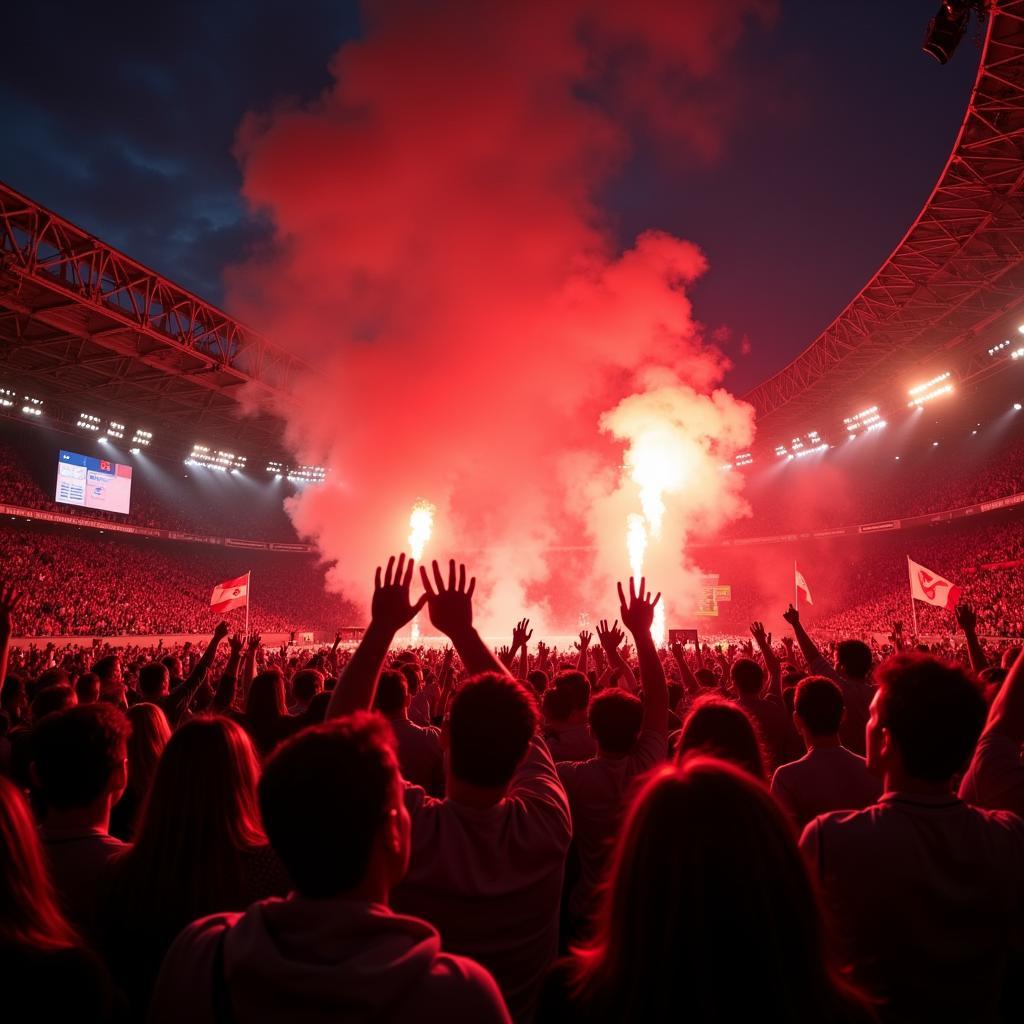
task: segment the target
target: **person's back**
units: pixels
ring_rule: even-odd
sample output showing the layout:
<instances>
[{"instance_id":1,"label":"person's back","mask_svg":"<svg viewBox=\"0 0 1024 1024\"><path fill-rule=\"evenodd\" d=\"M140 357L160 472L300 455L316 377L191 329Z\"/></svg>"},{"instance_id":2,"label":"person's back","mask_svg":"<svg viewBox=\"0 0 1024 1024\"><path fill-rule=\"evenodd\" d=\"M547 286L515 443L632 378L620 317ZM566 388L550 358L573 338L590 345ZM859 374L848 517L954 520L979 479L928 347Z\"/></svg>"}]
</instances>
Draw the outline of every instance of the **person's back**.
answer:
<instances>
[{"instance_id":1,"label":"person's back","mask_svg":"<svg viewBox=\"0 0 1024 1024\"><path fill-rule=\"evenodd\" d=\"M621 1021L749 1022L762 1020L801 1024L866 1022L873 1019L862 997L841 979L810 883L788 821L762 785L738 767L699 756L651 771L633 800L618 837L593 934L550 972L545 983L536 1018L537 1024L616 1024ZM744 953L742 966L726 950Z\"/></svg>"},{"instance_id":2,"label":"person's back","mask_svg":"<svg viewBox=\"0 0 1024 1024\"><path fill-rule=\"evenodd\" d=\"M1024 909L1024 821L1009 813L984 811L961 802L952 792L952 780L964 767L984 723L985 705L979 693L962 671L925 656L897 656L881 667L879 689L872 704L867 739L868 767L885 775L885 793L876 804L859 811L835 811L813 820L806 828L800 843L824 888L858 978L884 1001L885 1020L994 1020L1008 955L1019 935Z\"/></svg>"},{"instance_id":3,"label":"person's back","mask_svg":"<svg viewBox=\"0 0 1024 1024\"><path fill-rule=\"evenodd\" d=\"M109 865L127 847L108 833L112 807L123 793L127 782L126 744L130 725L121 711L106 703L71 707L47 716L37 725L31 738L32 769L46 812L40 831L45 856L61 908L72 924L91 942L96 939Z\"/></svg>"},{"instance_id":4,"label":"person's back","mask_svg":"<svg viewBox=\"0 0 1024 1024\"><path fill-rule=\"evenodd\" d=\"M133 845L111 866L111 891L103 911L103 950L111 970L137 1015L143 1016L163 958L175 936L187 923L213 912L241 910L255 900L286 893L290 884L278 859L265 841L256 804L257 763L250 741L241 726L227 718L201 717L190 719L172 735L160 757Z\"/></svg>"},{"instance_id":5,"label":"person's back","mask_svg":"<svg viewBox=\"0 0 1024 1024\"><path fill-rule=\"evenodd\" d=\"M417 725L408 719L410 696L404 674L394 669L381 672L374 707L388 720L395 738L398 758L403 778L422 787L435 796L442 796L444 791L444 758L439 729Z\"/></svg>"},{"instance_id":6,"label":"person's back","mask_svg":"<svg viewBox=\"0 0 1024 1024\"><path fill-rule=\"evenodd\" d=\"M86 948L60 912L48 878L38 837L28 808L19 790L8 780L0 776L0 905L3 909L0 919L0 1001L8 1020L78 1020L94 1022L112 1020L121 1008L117 993L97 955Z\"/></svg>"},{"instance_id":7,"label":"person's back","mask_svg":"<svg viewBox=\"0 0 1024 1024\"><path fill-rule=\"evenodd\" d=\"M397 765L388 735L377 719L360 715L308 729L282 744L269 761L260 784L260 804L269 838L294 880L296 890L288 898L259 901L243 913L217 915L197 921L183 931L166 956L149 1017L156 1024L186 1020L206 1024L232 1019L249 1022L293 1021L311 1024L369 1020L399 1024L428 1021L479 1021L485 1024L504 1024L509 1020L494 980L476 962L443 953L438 934L427 922L393 913L388 906L389 890L406 869L410 823L403 807Z\"/></svg>"},{"instance_id":8,"label":"person's back","mask_svg":"<svg viewBox=\"0 0 1024 1024\"><path fill-rule=\"evenodd\" d=\"M515 1019L526 1019L536 996L540 975L557 953L559 906L565 860L571 835L570 813L566 796L545 742L535 734L536 712L532 696L516 681L493 674L479 676L464 685L453 704L449 726L448 798L433 800L419 787L408 787L405 799L413 825L409 874L393 895L396 909L430 921L438 927L448 948L480 961L495 975Z\"/></svg>"},{"instance_id":9,"label":"person's back","mask_svg":"<svg viewBox=\"0 0 1024 1024\"><path fill-rule=\"evenodd\" d=\"M663 729L643 728L643 705L639 699L617 688L597 695L590 706L590 727L598 745L598 755L585 761L559 763L557 769L569 799L573 826L573 844L579 859L580 877L569 896L569 915L574 924L580 925L589 914L594 896L602 880L607 859L635 780L667 757L667 734Z\"/></svg>"},{"instance_id":10,"label":"person's back","mask_svg":"<svg viewBox=\"0 0 1024 1024\"><path fill-rule=\"evenodd\" d=\"M738 702L757 725L766 748L769 767L773 768L800 755L803 751L799 738L782 702L774 696L763 696L764 672L760 665L749 658L739 658L730 666L730 676L737 693Z\"/></svg>"},{"instance_id":11,"label":"person's back","mask_svg":"<svg viewBox=\"0 0 1024 1024\"><path fill-rule=\"evenodd\" d=\"M557 674L553 682L553 687L564 704L565 718L547 733L547 741L551 755L556 762L567 761L581 761L593 757L597 752L597 746L588 726L587 719L591 690L588 680L581 671L567 670Z\"/></svg>"},{"instance_id":12,"label":"person's back","mask_svg":"<svg viewBox=\"0 0 1024 1024\"><path fill-rule=\"evenodd\" d=\"M798 760L779 766L772 779L771 792L786 806L800 829L818 815L834 810L863 808L877 800L882 791L881 781L868 770L865 760L841 745L839 735L844 709L842 691L834 681L822 676L808 676L799 682L794 699L794 722L807 747L807 753Z\"/></svg>"},{"instance_id":13,"label":"person's back","mask_svg":"<svg viewBox=\"0 0 1024 1024\"><path fill-rule=\"evenodd\" d=\"M435 796L442 796L444 791L444 753L438 728L418 726L405 717L398 717L389 720L395 739L403 777Z\"/></svg>"}]
</instances>

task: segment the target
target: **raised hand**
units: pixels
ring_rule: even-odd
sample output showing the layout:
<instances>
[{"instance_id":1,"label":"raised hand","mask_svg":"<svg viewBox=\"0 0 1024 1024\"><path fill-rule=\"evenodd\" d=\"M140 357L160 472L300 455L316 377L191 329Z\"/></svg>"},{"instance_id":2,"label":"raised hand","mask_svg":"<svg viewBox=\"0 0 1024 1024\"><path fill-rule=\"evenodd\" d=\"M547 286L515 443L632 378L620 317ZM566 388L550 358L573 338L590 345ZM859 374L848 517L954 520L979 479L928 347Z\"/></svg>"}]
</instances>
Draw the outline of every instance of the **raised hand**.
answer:
<instances>
[{"instance_id":1,"label":"raised hand","mask_svg":"<svg viewBox=\"0 0 1024 1024\"><path fill-rule=\"evenodd\" d=\"M629 601L627 602L621 582L616 584L620 601L620 617L625 627L638 639L644 634L650 640L650 631L653 621L655 607L661 596L660 591L652 600L646 590L646 579L641 577L639 590L635 589L634 577L629 578Z\"/></svg>"},{"instance_id":2,"label":"raised hand","mask_svg":"<svg viewBox=\"0 0 1024 1024\"><path fill-rule=\"evenodd\" d=\"M798 611L791 603L782 616L787 623L794 627L798 625L800 621L800 615Z\"/></svg>"},{"instance_id":3,"label":"raised hand","mask_svg":"<svg viewBox=\"0 0 1024 1024\"><path fill-rule=\"evenodd\" d=\"M754 646L752 640L741 642L740 649L745 657L749 658L753 658L754 654Z\"/></svg>"},{"instance_id":4,"label":"raised hand","mask_svg":"<svg viewBox=\"0 0 1024 1024\"><path fill-rule=\"evenodd\" d=\"M440 631L453 638L472 630L472 599L476 582L475 577L471 577L467 586L465 565L460 564L456 575L456 564L453 558L449 563L448 583L446 587L437 560L432 562L433 586L424 566L419 567L431 623Z\"/></svg>"},{"instance_id":5,"label":"raised hand","mask_svg":"<svg viewBox=\"0 0 1024 1024\"><path fill-rule=\"evenodd\" d=\"M574 648L579 652L586 650L589 646L592 638L592 634L584 629L579 635L579 641L574 643Z\"/></svg>"},{"instance_id":6,"label":"raised hand","mask_svg":"<svg viewBox=\"0 0 1024 1024\"><path fill-rule=\"evenodd\" d=\"M512 646L512 650L517 650L528 642L532 636L532 632L529 628L529 620L524 617L515 627L513 631Z\"/></svg>"},{"instance_id":7,"label":"raised hand","mask_svg":"<svg viewBox=\"0 0 1024 1024\"><path fill-rule=\"evenodd\" d=\"M257 633L254 633L249 636L247 646L247 652L254 655L260 645L261 639L261 635Z\"/></svg>"},{"instance_id":8,"label":"raised hand","mask_svg":"<svg viewBox=\"0 0 1024 1024\"><path fill-rule=\"evenodd\" d=\"M0 635L10 637L13 632L13 614L23 599L23 594L12 585L4 585L0 590Z\"/></svg>"},{"instance_id":9,"label":"raised hand","mask_svg":"<svg viewBox=\"0 0 1024 1024\"><path fill-rule=\"evenodd\" d=\"M233 655L237 655L241 652L243 645L243 641L240 634L237 633L231 636L230 636L228 641L231 654Z\"/></svg>"},{"instance_id":10,"label":"raised hand","mask_svg":"<svg viewBox=\"0 0 1024 1024\"><path fill-rule=\"evenodd\" d=\"M973 608L968 604L964 603L956 606L955 611L956 620L962 630L966 633L975 631L977 626L977 615Z\"/></svg>"},{"instance_id":11,"label":"raised hand","mask_svg":"<svg viewBox=\"0 0 1024 1024\"><path fill-rule=\"evenodd\" d=\"M618 620L614 621L613 625L609 628L607 620L601 619L596 628L597 637L601 646L610 656L617 651L624 638L624 633L618 626Z\"/></svg>"},{"instance_id":12,"label":"raised hand","mask_svg":"<svg viewBox=\"0 0 1024 1024\"><path fill-rule=\"evenodd\" d=\"M513 651L509 646L505 645L498 649L498 657L506 667L510 667L513 659Z\"/></svg>"},{"instance_id":13,"label":"raised hand","mask_svg":"<svg viewBox=\"0 0 1024 1024\"><path fill-rule=\"evenodd\" d=\"M764 625L760 621L751 622L750 631L755 641L761 649L770 649L772 645L772 634L766 632Z\"/></svg>"},{"instance_id":14,"label":"raised hand","mask_svg":"<svg viewBox=\"0 0 1024 1024\"><path fill-rule=\"evenodd\" d=\"M371 605L371 617L373 624L394 634L414 618L427 600L427 595L422 595L415 604L411 604L409 594L414 566L412 558L407 561L403 552L396 560L395 556L390 557L382 578L382 567L377 567L375 575L375 587Z\"/></svg>"},{"instance_id":15,"label":"raised hand","mask_svg":"<svg viewBox=\"0 0 1024 1024\"><path fill-rule=\"evenodd\" d=\"M230 629L229 624L225 621L221 621L215 628L213 635L214 640L219 643L222 640L229 634Z\"/></svg>"}]
</instances>

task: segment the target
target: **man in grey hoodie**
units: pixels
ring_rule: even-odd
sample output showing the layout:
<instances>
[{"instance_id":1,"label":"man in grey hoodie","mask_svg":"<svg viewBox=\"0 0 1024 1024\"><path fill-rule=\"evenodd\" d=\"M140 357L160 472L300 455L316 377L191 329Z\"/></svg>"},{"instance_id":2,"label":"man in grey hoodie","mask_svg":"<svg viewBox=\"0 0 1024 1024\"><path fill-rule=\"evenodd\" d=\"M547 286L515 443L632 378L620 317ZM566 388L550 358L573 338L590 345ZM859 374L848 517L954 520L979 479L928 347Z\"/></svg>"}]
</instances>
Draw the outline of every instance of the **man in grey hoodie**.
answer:
<instances>
[{"instance_id":1,"label":"man in grey hoodie","mask_svg":"<svg viewBox=\"0 0 1024 1024\"><path fill-rule=\"evenodd\" d=\"M314 1024L343 1021L415 1022L472 1020L484 1024L505 1024L510 1018L492 976L473 960L443 953L438 932L423 920L393 913L388 906L390 891L406 873L410 847L410 825L392 741L385 722L361 713L303 731L280 746L266 766L258 790L267 837L291 876L296 890L287 898L254 903L244 914L218 914L192 923L176 940L165 959L148 1018L156 1024L186 1020L200 1024L245 1024L286 1020Z\"/></svg>"}]
</instances>

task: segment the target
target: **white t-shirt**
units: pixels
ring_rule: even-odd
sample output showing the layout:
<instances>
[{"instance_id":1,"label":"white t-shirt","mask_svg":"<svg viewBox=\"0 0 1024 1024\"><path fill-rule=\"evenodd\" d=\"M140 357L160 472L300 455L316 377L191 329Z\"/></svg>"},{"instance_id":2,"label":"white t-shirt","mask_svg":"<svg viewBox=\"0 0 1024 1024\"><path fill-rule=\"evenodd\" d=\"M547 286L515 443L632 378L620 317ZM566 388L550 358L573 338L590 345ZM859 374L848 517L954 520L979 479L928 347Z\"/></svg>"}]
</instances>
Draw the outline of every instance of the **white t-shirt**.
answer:
<instances>
[{"instance_id":1,"label":"white t-shirt","mask_svg":"<svg viewBox=\"0 0 1024 1024\"><path fill-rule=\"evenodd\" d=\"M609 851L615 837L634 782L641 775L668 757L667 734L646 730L641 732L632 751L624 757L599 756L583 761L558 763L557 769L568 796L572 814L574 843L580 860L581 877L570 895L570 911L574 918L580 918L588 912L594 892L602 880Z\"/></svg>"},{"instance_id":2,"label":"white t-shirt","mask_svg":"<svg viewBox=\"0 0 1024 1024\"><path fill-rule=\"evenodd\" d=\"M557 955L560 899L566 857L571 837L571 815L566 795L544 740L535 736L505 798L492 807L482 809L429 797L422 788L406 785L406 804L412 819L412 854L407 877L394 892L392 901L397 911L425 919L439 929L446 950L478 960L495 976L515 1021L529 1021L538 996L542 975Z\"/></svg>"},{"instance_id":3,"label":"white t-shirt","mask_svg":"<svg viewBox=\"0 0 1024 1024\"><path fill-rule=\"evenodd\" d=\"M877 801L882 793L881 782L867 770L865 759L840 746L814 748L798 760L778 767L772 779L771 791L790 812L800 829L818 815L837 810L859 810Z\"/></svg>"},{"instance_id":4,"label":"white t-shirt","mask_svg":"<svg viewBox=\"0 0 1024 1024\"><path fill-rule=\"evenodd\" d=\"M804 831L800 844L821 883L858 981L888 1002L883 1016L886 1021L994 1021L1008 955L1019 943L1024 915L1024 821L1011 813L986 811L967 805L952 795L934 798L889 791L865 810L833 812L814 819Z\"/></svg>"}]
</instances>

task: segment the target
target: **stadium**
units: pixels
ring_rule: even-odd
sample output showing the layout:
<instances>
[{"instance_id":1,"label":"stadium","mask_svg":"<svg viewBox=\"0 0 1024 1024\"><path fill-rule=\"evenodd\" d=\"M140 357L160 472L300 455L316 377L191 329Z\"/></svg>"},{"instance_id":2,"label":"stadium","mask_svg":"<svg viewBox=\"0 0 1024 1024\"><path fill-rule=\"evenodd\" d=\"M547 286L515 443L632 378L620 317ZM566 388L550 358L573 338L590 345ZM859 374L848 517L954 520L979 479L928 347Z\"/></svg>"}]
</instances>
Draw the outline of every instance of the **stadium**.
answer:
<instances>
[{"instance_id":1,"label":"stadium","mask_svg":"<svg viewBox=\"0 0 1024 1024\"><path fill-rule=\"evenodd\" d=\"M701 616L678 609L678 624L713 635L739 634L764 606L783 607L793 594L786 562L813 565L816 626L879 639L914 612L899 564L907 555L956 583L984 611L985 632L994 637L1020 637L1019 524L1013 511L1024 498L1021 401L1024 397L1024 232L1015 140L1024 126L1016 19L993 17L979 71L954 149L928 201L883 266L799 357L743 397L757 410L757 445L734 458L729 469L746 477L751 517L698 546L700 567L730 589L730 601L702 600ZM322 479L321 467L297 465L285 445L283 421L268 409L292 402L302 363L246 326L11 189L0 188L3 459L4 544L15 566L46 556L61 594L22 612L26 638L199 634L213 628L206 595L215 582L251 571L271 585L252 589L252 622L276 642L312 634L321 642L340 627L357 627L364 610L325 590L313 545L299 538L282 508L285 497ZM55 498L54 481L61 449L132 466L130 509L102 512ZM921 631L930 635L954 632L952 617L921 607ZM150 597L144 610L103 572L137 578ZM74 599L85 578L112 597L108 607ZM744 573L743 545L759 545L758 575Z\"/></svg>"},{"instance_id":2,"label":"stadium","mask_svg":"<svg viewBox=\"0 0 1024 1024\"><path fill-rule=\"evenodd\" d=\"M945 65L976 29L978 68L952 148L928 197L883 263L814 339L743 390L729 391L739 345L696 319L706 256L670 231L647 227L621 244L612 225L638 198L612 176L678 142L712 167L719 155L700 110L727 121L731 60L791 25L788 3L735 0L685 19L578 0L523 20L507 13L369 3L331 60L332 83L315 98L247 108L231 150L261 242L228 266L215 302L0 180L0 852L4 1008L91 1020L474 1020L504 1022L775 1019L798 1021L1015 1020L1024 1006L1019 897L1024 884L1024 124L1024 0L944 0L928 25L923 52ZM694 127L684 146L658 91L681 87ZM720 961L723 946L757 961L742 985Z\"/></svg>"}]
</instances>

